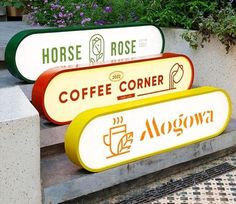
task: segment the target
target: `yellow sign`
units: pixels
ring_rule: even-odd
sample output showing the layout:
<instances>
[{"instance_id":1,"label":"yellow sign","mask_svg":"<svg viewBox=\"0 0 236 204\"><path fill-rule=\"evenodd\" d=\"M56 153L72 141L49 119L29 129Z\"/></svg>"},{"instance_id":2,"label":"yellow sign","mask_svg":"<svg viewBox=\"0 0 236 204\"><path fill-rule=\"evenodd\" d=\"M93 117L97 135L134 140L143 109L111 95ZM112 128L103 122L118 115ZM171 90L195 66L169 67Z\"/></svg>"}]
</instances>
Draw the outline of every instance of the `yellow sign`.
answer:
<instances>
[{"instance_id":1,"label":"yellow sign","mask_svg":"<svg viewBox=\"0 0 236 204\"><path fill-rule=\"evenodd\" d=\"M76 164L81 165L86 169L93 172L98 172L124 164L182 147L214 137L222 133L227 126L231 115L231 104L229 96L221 89L210 87L202 87L173 94L169 94L115 105L89 110L78 115L71 123L66 133L65 140L65 147L68 157Z\"/></svg>"},{"instance_id":2,"label":"yellow sign","mask_svg":"<svg viewBox=\"0 0 236 204\"><path fill-rule=\"evenodd\" d=\"M185 55L169 54L165 54L155 58L153 58L133 61L85 68L65 69L54 69L46 71L39 77L34 86L32 96L32 102L41 114L45 116L50 121L56 124L67 124L72 120L80 113L88 109L116 104L124 102L132 101L149 97L186 90L192 86L194 72L191 61Z\"/></svg>"}]
</instances>

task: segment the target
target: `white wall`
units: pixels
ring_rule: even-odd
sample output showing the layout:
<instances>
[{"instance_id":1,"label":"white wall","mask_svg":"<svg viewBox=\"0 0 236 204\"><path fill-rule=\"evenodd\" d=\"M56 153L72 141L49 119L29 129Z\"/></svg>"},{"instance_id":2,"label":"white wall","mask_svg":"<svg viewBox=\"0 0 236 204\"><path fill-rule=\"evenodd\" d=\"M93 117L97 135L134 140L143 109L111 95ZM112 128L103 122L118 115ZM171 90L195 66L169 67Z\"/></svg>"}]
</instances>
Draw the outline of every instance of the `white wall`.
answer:
<instances>
[{"instance_id":1,"label":"white wall","mask_svg":"<svg viewBox=\"0 0 236 204\"><path fill-rule=\"evenodd\" d=\"M200 47L196 50L191 49L188 43L179 36L185 30L181 29L177 29L163 28L163 30L166 42L165 48L165 52L173 52L185 54L189 56L193 63L195 68L195 75L194 86L213 86L221 88L226 90L229 94L231 98L233 106L233 117L236 118L236 45L227 55L226 53L225 46L221 44L219 40L212 38L210 43L205 43L204 49Z\"/></svg>"}]
</instances>

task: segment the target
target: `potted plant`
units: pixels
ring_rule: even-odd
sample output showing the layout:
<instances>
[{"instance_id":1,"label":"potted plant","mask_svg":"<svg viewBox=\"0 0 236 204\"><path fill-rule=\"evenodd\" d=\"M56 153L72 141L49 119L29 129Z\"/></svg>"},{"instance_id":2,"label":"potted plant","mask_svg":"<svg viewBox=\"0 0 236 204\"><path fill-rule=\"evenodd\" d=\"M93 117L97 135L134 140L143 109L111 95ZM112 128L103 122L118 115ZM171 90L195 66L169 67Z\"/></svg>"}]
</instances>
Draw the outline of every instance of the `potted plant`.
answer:
<instances>
[{"instance_id":1,"label":"potted plant","mask_svg":"<svg viewBox=\"0 0 236 204\"><path fill-rule=\"evenodd\" d=\"M4 0L0 2L0 6L5 7L6 7L7 11L7 16L10 17L21 17L23 13L24 7L24 3L20 0Z\"/></svg>"},{"instance_id":2,"label":"potted plant","mask_svg":"<svg viewBox=\"0 0 236 204\"><path fill-rule=\"evenodd\" d=\"M5 16L6 14L6 8L4 6L0 6L0 16Z\"/></svg>"},{"instance_id":3,"label":"potted plant","mask_svg":"<svg viewBox=\"0 0 236 204\"><path fill-rule=\"evenodd\" d=\"M6 7L0 6L0 21L5 21L6 19Z\"/></svg>"}]
</instances>

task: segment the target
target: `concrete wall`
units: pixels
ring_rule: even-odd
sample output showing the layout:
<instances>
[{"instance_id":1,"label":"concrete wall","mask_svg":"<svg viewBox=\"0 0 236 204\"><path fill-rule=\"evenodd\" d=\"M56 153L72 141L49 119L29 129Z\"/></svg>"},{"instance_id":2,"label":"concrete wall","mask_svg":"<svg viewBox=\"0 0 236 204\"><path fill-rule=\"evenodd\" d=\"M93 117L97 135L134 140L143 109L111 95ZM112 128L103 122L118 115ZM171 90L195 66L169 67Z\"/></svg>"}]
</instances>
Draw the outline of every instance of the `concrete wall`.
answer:
<instances>
[{"instance_id":1,"label":"concrete wall","mask_svg":"<svg viewBox=\"0 0 236 204\"><path fill-rule=\"evenodd\" d=\"M233 117L236 118L236 45L227 55L225 48L218 39L212 38L210 43L205 43L204 49L200 47L196 50L191 49L188 43L179 36L183 33L184 29L177 29L163 28L164 33L166 41L165 52L174 52L186 54L193 62L195 69L195 76L194 85L199 86L214 86L222 88L226 90L230 95L233 105Z\"/></svg>"},{"instance_id":2,"label":"concrete wall","mask_svg":"<svg viewBox=\"0 0 236 204\"><path fill-rule=\"evenodd\" d=\"M0 89L0 163L0 204L23 204L32 203L37 204L41 203L41 194L40 171L40 135L39 118L38 114L19 87L15 86L10 88L4 88Z\"/></svg>"}]
</instances>

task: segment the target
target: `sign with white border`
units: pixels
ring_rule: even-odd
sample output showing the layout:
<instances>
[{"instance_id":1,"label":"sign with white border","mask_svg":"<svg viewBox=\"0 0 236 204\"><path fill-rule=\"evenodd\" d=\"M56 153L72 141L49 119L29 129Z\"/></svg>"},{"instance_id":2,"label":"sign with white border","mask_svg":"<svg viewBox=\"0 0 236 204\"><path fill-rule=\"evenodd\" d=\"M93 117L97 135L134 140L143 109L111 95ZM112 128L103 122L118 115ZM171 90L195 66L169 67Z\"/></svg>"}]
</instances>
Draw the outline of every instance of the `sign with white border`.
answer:
<instances>
[{"instance_id":1,"label":"sign with white border","mask_svg":"<svg viewBox=\"0 0 236 204\"><path fill-rule=\"evenodd\" d=\"M210 87L202 87L172 94L151 98L100 108L89 110L78 115L71 123L66 133L65 140L65 149L68 156L75 164L80 165L89 171L97 172L152 156L158 154L169 151L198 142L214 137L222 133L227 126L229 122L231 114L231 104L229 96L221 89Z\"/></svg>"},{"instance_id":2,"label":"sign with white border","mask_svg":"<svg viewBox=\"0 0 236 204\"><path fill-rule=\"evenodd\" d=\"M39 75L48 69L59 66L78 65L84 65L103 64L107 62L117 62L126 60L130 60L134 58L145 57L162 53L164 48L164 38L161 30L153 25L147 24L129 24L125 25L116 25L82 28L83 27L58 29L59 28L49 29L40 29L23 31L15 35L9 42L6 48L5 58L9 71L15 76L27 82L34 82L39 76Z\"/></svg>"},{"instance_id":3,"label":"sign with white border","mask_svg":"<svg viewBox=\"0 0 236 204\"><path fill-rule=\"evenodd\" d=\"M193 66L189 58L184 55L172 54L169 53L153 58L127 62L99 66L70 69L52 69L45 72L41 75L35 83L32 94L32 102L42 116L53 123L61 125L70 123L78 114L88 109L121 103L169 93L173 93L191 88L194 74Z\"/></svg>"}]
</instances>

